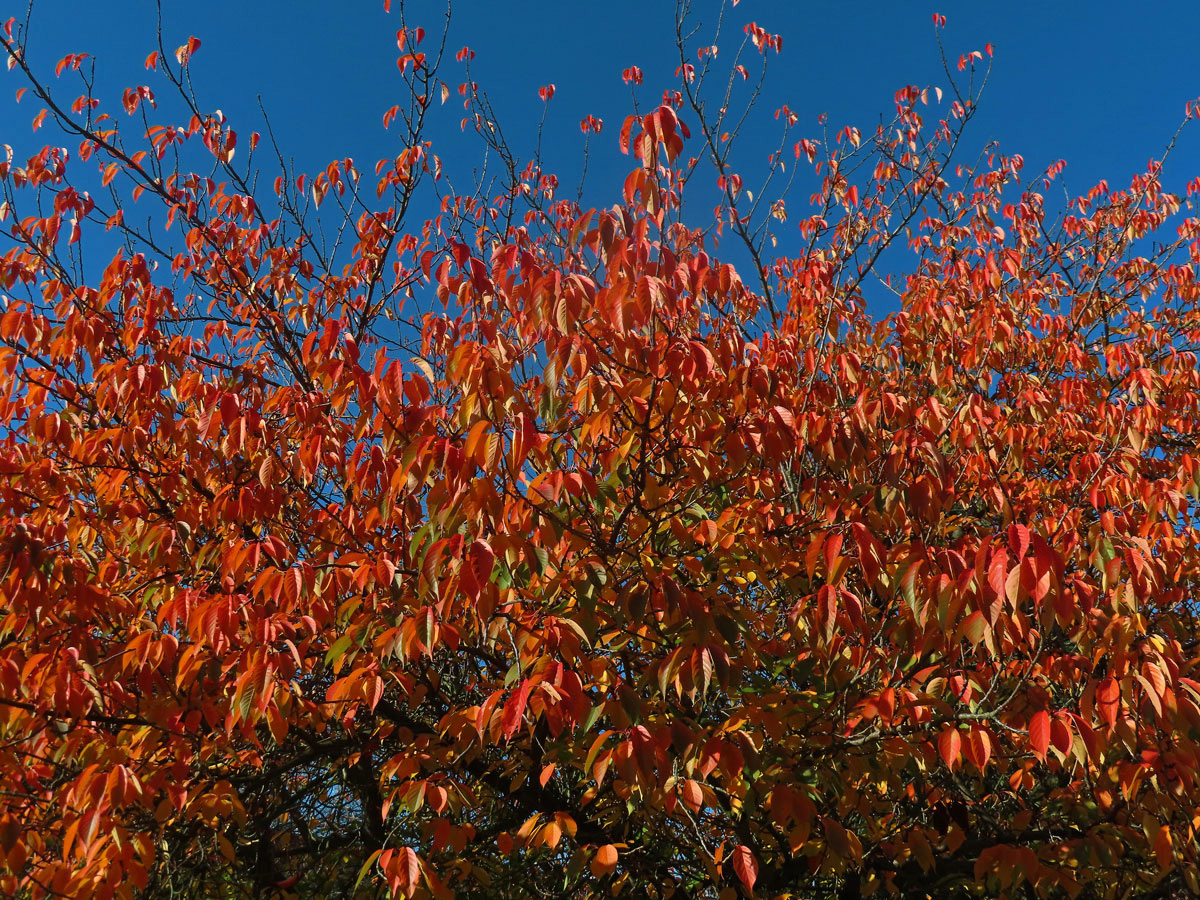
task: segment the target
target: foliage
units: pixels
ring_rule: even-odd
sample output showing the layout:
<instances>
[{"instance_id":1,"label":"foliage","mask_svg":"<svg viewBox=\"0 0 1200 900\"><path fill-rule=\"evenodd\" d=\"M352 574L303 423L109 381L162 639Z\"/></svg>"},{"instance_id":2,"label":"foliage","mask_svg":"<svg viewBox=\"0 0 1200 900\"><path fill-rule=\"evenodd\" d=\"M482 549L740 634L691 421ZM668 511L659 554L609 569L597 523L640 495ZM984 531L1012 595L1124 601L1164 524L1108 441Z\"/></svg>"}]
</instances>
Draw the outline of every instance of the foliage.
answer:
<instances>
[{"instance_id":1,"label":"foliage","mask_svg":"<svg viewBox=\"0 0 1200 900\"><path fill-rule=\"evenodd\" d=\"M202 111L187 73L204 58L198 40L146 60L169 103L136 86L115 116L97 108L85 55L66 56L55 74L86 86L74 104L28 63L23 25L10 21L1 39L47 126L58 126L69 144L0 164L5 226L0 327L0 893L29 897L887 897L1168 897L1199 890L1200 650L1197 643L1200 228L1154 165L1120 191L1100 185L1056 215L1044 198L1060 167L1028 179L1020 158L989 150L969 164L952 157L986 80L982 52L947 67L947 90L904 88L889 125L798 139L792 111L778 113L783 138L756 193L731 168L738 118L720 71L754 103L752 67L780 50L781 40L751 22L731 63L689 43L686 6L680 13L678 83L619 130L633 166L615 207L591 211L557 195L557 179L512 152L462 53L401 21L399 70L408 94L384 118L405 149L363 173L347 158L312 176L257 163L258 134L241 140L220 113ZM463 129L501 165L464 194L449 186L427 127L449 97L464 105ZM809 212L797 218L779 189L810 166L817 180ZM863 297L891 290L899 311L876 319ZM685 216L716 182L716 218ZM438 72L455 64L468 72L457 96Z\"/></svg>"}]
</instances>

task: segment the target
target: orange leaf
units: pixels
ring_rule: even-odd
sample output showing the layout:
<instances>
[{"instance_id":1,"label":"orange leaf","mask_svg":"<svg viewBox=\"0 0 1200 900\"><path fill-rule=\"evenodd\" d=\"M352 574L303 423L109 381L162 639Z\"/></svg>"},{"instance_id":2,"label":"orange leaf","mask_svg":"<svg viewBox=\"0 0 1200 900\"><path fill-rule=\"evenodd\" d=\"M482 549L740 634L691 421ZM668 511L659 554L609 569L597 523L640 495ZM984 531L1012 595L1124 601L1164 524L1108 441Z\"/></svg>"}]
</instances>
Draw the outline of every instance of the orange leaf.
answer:
<instances>
[{"instance_id":1,"label":"orange leaf","mask_svg":"<svg viewBox=\"0 0 1200 900\"><path fill-rule=\"evenodd\" d=\"M1163 825L1158 829L1154 845L1154 850L1159 867L1164 870L1171 866L1173 853L1173 844L1171 832L1169 826Z\"/></svg>"},{"instance_id":2,"label":"orange leaf","mask_svg":"<svg viewBox=\"0 0 1200 900\"><path fill-rule=\"evenodd\" d=\"M975 725L968 734L967 743L968 753L972 763L982 770L987 766L991 756L991 736L985 728Z\"/></svg>"},{"instance_id":3,"label":"orange leaf","mask_svg":"<svg viewBox=\"0 0 1200 900\"><path fill-rule=\"evenodd\" d=\"M421 871L421 859L411 847L403 847L394 857L395 873L403 890L407 893L417 886Z\"/></svg>"},{"instance_id":4,"label":"orange leaf","mask_svg":"<svg viewBox=\"0 0 1200 900\"><path fill-rule=\"evenodd\" d=\"M1096 688L1095 695L1100 716L1110 727L1114 726L1119 713L1120 703L1120 687L1116 679L1110 676L1102 681Z\"/></svg>"},{"instance_id":5,"label":"orange leaf","mask_svg":"<svg viewBox=\"0 0 1200 900\"><path fill-rule=\"evenodd\" d=\"M680 796L686 806L694 813L698 812L703 806L703 791L699 783L691 779L687 779L682 782L680 789Z\"/></svg>"},{"instance_id":6,"label":"orange leaf","mask_svg":"<svg viewBox=\"0 0 1200 900\"><path fill-rule=\"evenodd\" d=\"M949 725L941 733L938 740L939 754L946 765L953 770L959 762L961 753L961 734L955 726Z\"/></svg>"},{"instance_id":7,"label":"orange leaf","mask_svg":"<svg viewBox=\"0 0 1200 900\"><path fill-rule=\"evenodd\" d=\"M592 874L598 878L611 873L615 870L618 860L618 850L613 844L605 844L598 849L590 864Z\"/></svg>"}]
</instances>

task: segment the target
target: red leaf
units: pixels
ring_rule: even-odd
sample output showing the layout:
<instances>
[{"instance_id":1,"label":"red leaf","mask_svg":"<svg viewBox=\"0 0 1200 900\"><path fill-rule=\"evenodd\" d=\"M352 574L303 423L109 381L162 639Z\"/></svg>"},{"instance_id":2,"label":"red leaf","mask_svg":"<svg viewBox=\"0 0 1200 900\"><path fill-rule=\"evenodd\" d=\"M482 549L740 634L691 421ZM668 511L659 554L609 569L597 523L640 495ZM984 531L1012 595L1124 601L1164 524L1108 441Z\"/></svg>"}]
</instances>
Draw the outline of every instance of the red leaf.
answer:
<instances>
[{"instance_id":1,"label":"red leaf","mask_svg":"<svg viewBox=\"0 0 1200 900\"><path fill-rule=\"evenodd\" d=\"M630 150L630 138L633 125L637 119L635 115L631 115L626 117L621 130L619 138L619 146L623 154L628 154Z\"/></svg>"},{"instance_id":2,"label":"red leaf","mask_svg":"<svg viewBox=\"0 0 1200 900\"><path fill-rule=\"evenodd\" d=\"M509 740L520 726L530 691L531 686L528 679L523 679L517 689L513 693L505 704L501 719L501 730L504 737Z\"/></svg>"},{"instance_id":3,"label":"red leaf","mask_svg":"<svg viewBox=\"0 0 1200 900\"><path fill-rule=\"evenodd\" d=\"M1065 754L1071 749L1073 741L1073 737L1069 726L1063 718L1057 716L1051 721L1050 730L1050 736L1052 744L1056 749Z\"/></svg>"},{"instance_id":4,"label":"red leaf","mask_svg":"<svg viewBox=\"0 0 1200 900\"><path fill-rule=\"evenodd\" d=\"M1014 524L1009 527L1008 532L1009 548L1017 561L1023 559L1030 545L1030 533L1027 526L1020 524Z\"/></svg>"},{"instance_id":5,"label":"red leaf","mask_svg":"<svg viewBox=\"0 0 1200 900\"><path fill-rule=\"evenodd\" d=\"M1050 737L1050 717L1048 711L1042 710L1037 712L1031 717L1029 725L1029 735L1031 747L1038 759L1044 761L1049 747Z\"/></svg>"},{"instance_id":6,"label":"red leaf","mask_svg":"<svg viewBox=\"0 0 1200 900\"><path fill-rule=\"evenodd\" d=\"M176 59L182 65L187 65L192 55L199 49L201 42L196 37L189 37L187 44L179 47L176 51Z\"/></svg>"},{"instance_id":7,"label":"red leaf","mask_svg":"<svg viewBox=\"0 0 1200 900\"><path fill-rule=\"evenodd\" d=\"M752 890L757 879L758 873L758 864L751 850L743 845L739 845L733 850L732 859L734 869L739 878L748 889Z\"/></svg>"},{"instance_id":8,"label":"red leaf","mask_svg":"<svg viewBox=\"0 0 1200 900\"><path fill-rule=\"evenodd\" d=\"M473 582L472 586L474 596L478 596L483 587L489 583L495 563L495 554L487 540L479 539L473 542L468 552L469 580Z\"/></svg>"}]
</instances>

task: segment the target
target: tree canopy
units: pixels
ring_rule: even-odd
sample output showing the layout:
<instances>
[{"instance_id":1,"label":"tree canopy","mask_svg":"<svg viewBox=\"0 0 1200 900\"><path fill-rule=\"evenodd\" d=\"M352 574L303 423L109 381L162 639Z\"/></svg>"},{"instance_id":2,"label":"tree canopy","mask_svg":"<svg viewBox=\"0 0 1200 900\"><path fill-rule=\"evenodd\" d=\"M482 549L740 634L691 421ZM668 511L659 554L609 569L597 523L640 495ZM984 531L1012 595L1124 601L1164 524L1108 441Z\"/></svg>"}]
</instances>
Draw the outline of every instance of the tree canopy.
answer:
<instances>
[{"instance_id":1,"label":"tree canopy","mask_svg":"<svg viewBox=\"0 0 1200 900\"><path fill-rule=\"evenodd\" d=\"M241 133L191 88L200 41L150 54L148 80L107 113L91 90L89 56L68 54L50 77L28 61L22 22L6 23L0 43L55 146L0 162L0 291L0 893L16 897L807 898L1168 898L1200 891L1199 376L1200 222L1187 216L1200 179L1169 191L1159 159L1119 189L1103 184L1059 207L1047 198L1061 166L1030 175L1017 155L962 152L990 65L988 50L949 57L941 87L905 86L880 127L805 134L790 109L777 112L782 140L753 186L732 168L740 115L727 90L780 50L780 39L751 21L722 57L692 34L680 8L677 81L615 128L584 118L595 152L627 152L630 172L607 208L583 209L535 159L518 159L462 51L396 15L405 100L383 116L404 149L374 166L339 159L317 174L295 172L269 136ZM444 107L462 118L463 140L443 149L427 131ZM872 315L866 297L888 296L897 312Z\"/></svg>"}]
</instances>

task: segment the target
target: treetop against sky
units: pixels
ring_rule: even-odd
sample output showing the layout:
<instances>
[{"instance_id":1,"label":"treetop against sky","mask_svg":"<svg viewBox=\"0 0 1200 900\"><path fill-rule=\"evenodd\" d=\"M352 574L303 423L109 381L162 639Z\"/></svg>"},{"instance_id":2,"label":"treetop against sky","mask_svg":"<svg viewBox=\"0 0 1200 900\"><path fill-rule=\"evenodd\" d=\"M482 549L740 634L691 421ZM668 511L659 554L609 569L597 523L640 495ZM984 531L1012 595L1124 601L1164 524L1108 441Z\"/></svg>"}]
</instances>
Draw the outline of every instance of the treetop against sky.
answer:
<instances>
[{"instance_id":1,"label":"treetop against sky","mask_svg":"<svg viewBox=\"0 0 1200 900\"><path fill-rule=\"evenodd\" d=\"M799 118L795 136L818 137L820 114L834 127L872 128L903 84L935 85L945 81L930 20L932 12L948 14L945 40L952 55L992 44L999 59L969 138L973 153L994 140L1037 172L1061 158L1069 163L1061 182L1070 193L1084 193L1103 178L1118 184L1160 154L1182 117L1184 105L1200 92L1200 64L1189 39L1200 25L1200 9L1185 0L1134 8L1119 2L1006 3L1002 11L981 3L952 10L921 2L832 5L743 1L729 15L726 41L752 19L783 37L786 51L775 59L760 101L744 125L738 165L749 182L765 173L765 156L780 143L775 111L786 104ZM397 19L372 2L339 9L315 0L291 3L214 1L202 4L162 4L164 40L173 47L194 35L203 42L204 64L193 73L199 97L220 107L239 131L261 130L264 108L281 145L301 171L319 172L334 158L376 159L395 152L397 139L380 128L379 117L403 96L392 43ZM647 76L639 93L644 106L674 82L674 3L566 4L541 0L513 4L459 3L453 6L450 50L471 46L473 79L486 89L501 125L522 159L532 155L540 131L545 166L573 196L579 183L585 135L576 126L588 115L607 123L607 132L589 143L585 204L607 206L626 173L616 146L616 129L629 111L630 96L620 73L637 65ZM146 80L141 60L155 47L157 20L154 3L58 1L33 5L31 57L51 65L67 51L95 54L97 93L115 104L124 88ZM22 148L34 146L23 124L38 110L17 106L6 91L0 98L0 117L11 123L4 140ZM462 109L450 102L430 124L431 132L465 155L471 145L453 140ZM407 19L432 31L440 28L447 9L435 0L407 3ZM696 3L692 25L712 30L719 5ZM1200 154L1200 137L1189 133L1176 155L1179 164ZM556 86L543 128L539 88ZM442 74L453 89L462 79L461 65ZM741 103L753 85L747 82L733 100ZM881 295L874 300L890 310L893 302Z\"/></svg>"}]
</instances>

